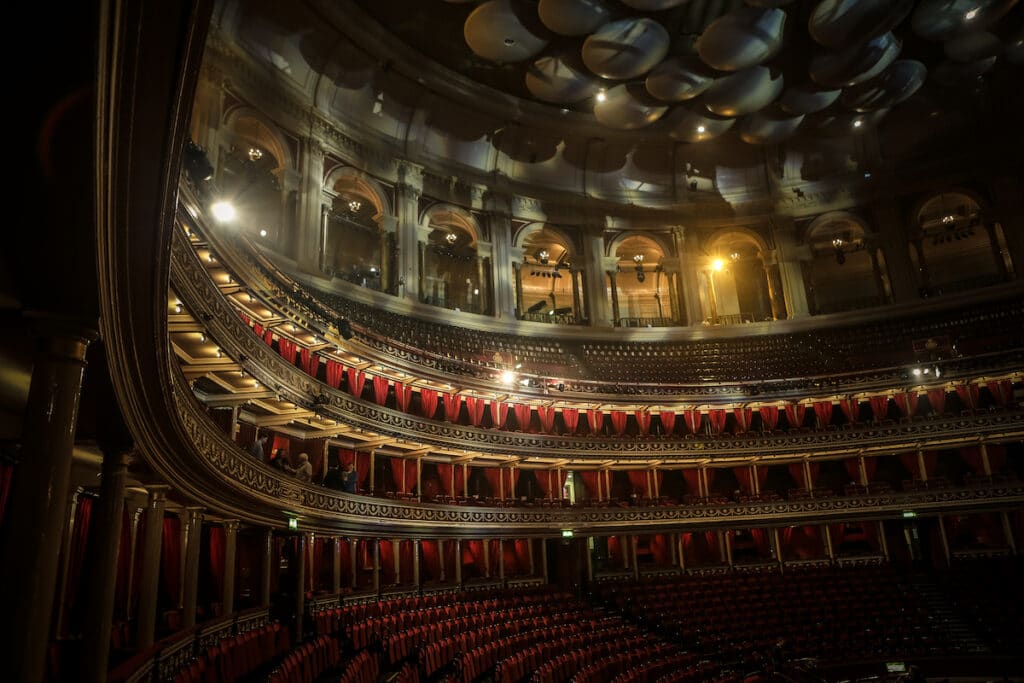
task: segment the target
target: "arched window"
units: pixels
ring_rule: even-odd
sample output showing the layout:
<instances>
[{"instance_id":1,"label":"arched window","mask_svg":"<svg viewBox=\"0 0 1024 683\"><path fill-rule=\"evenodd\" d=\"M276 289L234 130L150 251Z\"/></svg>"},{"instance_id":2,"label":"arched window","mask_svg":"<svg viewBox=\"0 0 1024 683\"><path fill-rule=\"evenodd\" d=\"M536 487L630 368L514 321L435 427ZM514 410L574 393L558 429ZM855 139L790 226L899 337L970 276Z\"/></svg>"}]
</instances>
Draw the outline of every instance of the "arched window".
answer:
<instances>
[{"instance_id":1,"label":"arched window","mask_svg":"<svg viewBox=\"0 0 1024 683\"><path fill-rule=\"evenodd\" d=\"M476 226L470 217L454 210L440 209L430 213L426 241L420 242L421 256L421 302L454 310L483 314L491 314L490 259L478 255Z\"/></svg>"},{"instance_id":2,"label":"arched window","mask_svg":"<svg viewBox=\"0 0 1024 683\"><path fill-rule=\"evenodd\" d=\"M773 319L770 286L765 267L764 249L760 240L746 232L726 232L715 236L707 245L708 259L702 271L701 288L701 299L705 317L705 324L720 325L769 320Z\"/></svg>"},{"instance_id":3,"label":"arched window","mask_svg":"<svg viewBox=\"0 0 1024 683\"><path fill-rule=\"evenodd\" d=\"M383 229L381 201L374 189L357 177L341 176L331 189L334 197L327 220L324 250L324 270L329 274L367 288L394 293L393 288L396 252L394 234Z\"/></svg>"},{"instance_id":4,"label":"arched window","mask_svg":"<svg viewBox=\"0 0 1024 683\"><path fill-rule=\"evenodd\" d=\"M823 215L811 223L805 240L810 250L808 299L811 314L833 313L876 306L886 302L888 287L885 274L862 223L854 216L845 212L836 212Z\"/></svg>"},{"instance_id":5,"label":"arched window","mask_svg":"<svg viewBox=\"0 0 1024 683\"><path fill-rule=\"evenodd\" d=\"M973 196L964 191L950 191L933 196L923 203L916 216L916 231L912 233L910 251L921 293L926 296L946 294L990 285L1003 281L1007 276L1006 264L1002 256L996 225L985 219L982 208Z\"/></svg>"},{"instance_id":6,"label":"arched window","mask_svg":"<svg viewBox=\"0 0 1024 683\"><path fill-rule=\"evenodd\" d=\"M573 243L569 237L557 229L547 226L540 226L527 234L523 241L523 263L518 267L516 286L517 305L520 318L528 321L562 324L573 324L581 322L583 318L580 275Z\"/></svg>"},{"instance_id":7,"label":"arched window","mask_svg":"<svg viewBox=\"0 0 1024 683\"><path fill-rule=\"evenodd\" d=\"M288 228L286 224L284 194L280 180L287 166L286 153L273 131L263 122L252 116L239 116L231 124L230 144L222 152L218 168L217 185L223 196L232 202L238 214L237 227L254 240L281 250L288 250Z\"/></svg>"},{"instance_id":8,"label":"arched window","mask_svg":"<svg viewBox=\"0 0 1024 683\"><path fill-rule=\"evenodd\" d=\"M640 235L630 235L616 245L617 272L610 278L609 295L614 321L617 326L642 327L669 326L674 324L675 317L667 277L662 262L666 256L663 246L651 237Z\"/></svg>"}]
</instances>

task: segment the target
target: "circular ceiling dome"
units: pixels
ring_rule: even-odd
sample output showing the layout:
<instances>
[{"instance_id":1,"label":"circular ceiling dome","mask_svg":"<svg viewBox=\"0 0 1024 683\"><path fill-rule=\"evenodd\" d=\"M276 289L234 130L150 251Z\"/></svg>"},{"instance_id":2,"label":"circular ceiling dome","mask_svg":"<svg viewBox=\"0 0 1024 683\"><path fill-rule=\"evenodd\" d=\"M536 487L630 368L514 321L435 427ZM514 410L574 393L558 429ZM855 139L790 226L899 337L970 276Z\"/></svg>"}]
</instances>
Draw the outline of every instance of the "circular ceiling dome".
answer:
<instances>
[{"instance_id":1,"label":"circular ceiling dome","mask_svg":"<svg viewBox=\"0 0 1024 683\"><path fill-rule=\"evenodd\" d=\"M822 54L812 59L809 70L813 80L822 85L834 87L855 85L878 75L896 59L902 47L900 41L891 33L886 33L860 45L856 45L841 51Z\"/></svg>"},{"instance_id":2,"label":"circular ceiling dome","mask_svg":"<svg viewBox=\"0 0 1024 683\"><path fill-rule=\"evenodd\" d=\"M713 68L724 71L734 71L757 65L773 57L782 46L786 14L782 9L743 7L717 19L708 26L696 42L697 53L704 62Z\"/></svg>"},{"instance_id":3,"label":"circular ceiling dome","mask_svg":"<svg viewBox=\"0 0 1024 683\"><path fill-rule=\"evenodd\" d=\"M647 77L646 84L647 91L657 99L669 102L675 102L689 100L701 94L714 82L714 78L709 74L707 69L695 59L672 57L662 62L653 69Z\"/></svg>"},{"instance_id":4,"label":"circular ceiling dome","mask_svg":"<svg viewBox=\"0 0 1024 683\"><path fill-rule=\"evenodd\" d=\"M668 51L670 40L668 32L660 23L648 18L630 18L616 21L606 24L586 39L582 48L583 61L592 72L605 78L620 80L640 77L648 72L664 58Z\"/></svg>"},{"instance_id":5,"label":"circular ceiling dome","mask_svg":"<svg viewBox=\"0 0 1024 683\"><path fill-rule=\"evenodd\" d=\"M944 50L947 57L954 61L961 62L971 62L998 56L1003 53L1004 47L1002 41L995 35L986 31L978 31L952 38L944 44Z\"/></svg>"},{"instance_id":6,"label":"circular ceiling dome","mask_svg":"<svg viewBox=\"0 0 1024 683\"><path fill-rule=\"evenodd\" d=\"M464 37L467 44L475 54L485 59L500 63L519 62L530 58L541 52L548 44L546 31L537 18L535 7L524 0L488 0L473 10L466 19L464 26Z\"/></svg>"},{"instance_id":7,"label":"circular ceiling dome","mask_svg":"<svg viewBox=\"0 0 1024 683\"><path fill-rule=\"evenodd\" d=\"M781 94L784 83L782 73L763 66L755 66L718 79L710 86L703 96L703 103L709 111L720 116L737 117L758 111L772 102Z\"/></svg>"},{"instance_id":8,"label":"circular ceiling dome","mask_svg":"<svg viewBox=\"0 0 1024 683\"><path fill-rule=\"evenodd\" d=\"M738 127L741 139L750 144L777 144L791 137L796 131L804 119L803 115L792 116L778 109L770 112L766 111L754 113L741 120Z\"/></svg>"},{"instance_id":9,"label":"circular ceiling dome","mask_svg":"<svg viewBox=\"0 0 1024 683\"><path fill-rule=\"evenodd\" d=\"M911 25L915 33L929 40L945 40L961 34L989 28L1015 6L1018 0L922 0L915 10L911 20Z\"/></svg>"},{"instance_id":10,"label":"circular ceiling dome","mask_svg":"<svg viewBox=\"0 0 1024 683\"><path fill-rule=\"evenodd\" d=\"M627 130L641 128L653 123L662 117L668 109L667 105L654 102L641 83L630 83L615 86L607 90L605 98L594 105L594 114L599 122L613 128Z\"/></svg>"},{"instance_id":11,"label":"circular ceiling dome","mask_svg":"<svg viewBox=\"0 0 1024 683\"><path fill-rule=\"evenodd\" d=\"M823 46L834 48L844 48L867 40L886 33L900 23L909 13L913 6L913 0L822 0L814 9L808 23L809 31L814 39Z\"/></svg>"},{"instance_id":12,"label":"circular ceiling dome","mask_svg":"<svg viewBox=\"0 0 1024 683\"><path fill-rule=\"evenodd\" d=\"M599 89L593 77L579 62L579 58L575 54L545 55L535 60L529 67L525 76L525 84L530 93L542 101L557 104L566 104L578 102L591 96Z\"/></svg>"},{"instance_id":13,"label":"circular ceiling dome","mask_svg":"<svg viewBox=\"0 0 1024 683\"><path fill-rule=\"evenodd\" d=\"M610 11L606 3L601 0L540 0L537 11L541 21L547 28L556 33L565 36L578 36L588 34L606 22L610 19Z\"/></svg>"},{"instance_id":14,"label":"circular ceiling dome","mask_svg":"<svg viewBox=\"0 0 1024 683\"><path fill-rule=\"evenodd\" d=\"M883 72L874 78L844 90L841 101L844 106L862 112L892 107L913 95L925 81L928 71L923 63L913 60L898 60Z\"/></svg>"},{"instance_id":15,"label":"circular ceiling dome","mask_svg":"<svg viewBox=\"0 0 1024 683\"><path fill-rule=\"evenodd\" d=\"M787 88L780 99L780 105L784 110L793 114L811 114L825 109L838 99L842 91L838 89L823 89L811 83L805 83Z\"/></svg>"},{"instance_id":16,"label":"circular ceiling dome","mask_svg":"<svg viewBox=\"0 0 1024 683\"><path fill-rule=\"evenodd\" d=\"M666 118L666 122L671 126L669 134L673 139L688 142L701 142L715 138L729 130L735 124L735 119L715 116L693 105L676 108Z\"/></svg>"}]
</instances>

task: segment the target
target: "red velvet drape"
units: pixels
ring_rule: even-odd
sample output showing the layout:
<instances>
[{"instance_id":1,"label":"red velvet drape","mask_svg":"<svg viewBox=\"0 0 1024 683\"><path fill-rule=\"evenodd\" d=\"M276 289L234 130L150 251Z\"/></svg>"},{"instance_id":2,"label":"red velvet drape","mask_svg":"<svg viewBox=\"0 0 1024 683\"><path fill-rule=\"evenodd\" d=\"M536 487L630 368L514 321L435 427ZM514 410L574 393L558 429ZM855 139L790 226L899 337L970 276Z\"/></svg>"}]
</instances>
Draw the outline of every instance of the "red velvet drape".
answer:
<instances>
[{"instance_id":1,"label":"red velvet drape","mask_svg":"<svg viewBox=\"0 0 1024 683\"><path fill-rule=\"evenodd\" d=\"M695 434L699 431L701 424L701 414L699 410L695 409L688 409L683 411L684 421L688 430L691 434Z\"/></svg>"},{"instance_id":2,"label":"red velvet drape","mask_svg":"<svg viewBox=\"0 0 1024 683\"><path fill-rule=\"evenodd\" d=\"M445 420L454 423L458 423L462 401L462 396L453 392L443 394L443 400L445 416Z\"/></svg>"},{"instance_id":3,"label":"red velvet drape","mask_svg":"<svg viewBox=\"0 0 1024 683\"><path fill-rule=\"evenodd\" d=\"M577 472L587 492L589 498L595 499L605 497L602 495L604 487L600 483L600 476L603 472L593 470L581 471Z\"/></svg>"},{"instance_id":4,"label":"red velvet drape","mask_svg":"<svg viewBox=\"0 0 1024 683\"><path fill-rule=\"evenodd\" d=\"M359 490L364 490L368 482L370 470L370 453L359 452L356 456L356 470Z\"/></svg>"},{"instance_id":5,"label":"red velvet drape","mask_svg":"<svg viewBox=\"0 0 1024 683\"><path fill-rule=\"evenodd\" d=\"M387 378L380 376L373 376L372 383L374 394L374 402L381 406L385 405L388 397L389 383Z\"/></svg>"},{"instance_id":6,"label":"red velvet drape","mask_svg":"<svg viewBox=\"0 0 1024 683\"><path fill-rule=\"evenodd\" d=\"M181 545L181 524L179 518L172 516L165 516L163 521L162 536L161 569L164 590L167 596L171 597L173 604L177 604L180 589Z\"/></svg>"},{"instance_id":7,"label":"red velvet drape","mask_svg":"<svg viewBox=\"0 0 1024 683\"><path fill-rule=\"evenodd\" d=\"M492 422L494 427L498 429L504 429L506 424L508 409L508 404L498 401L492 401L490 407Z\"/></svg>"},{"instance_id":8,"label":"red velvet drape","mask_svg":"<svg viewBox=\"0 0 1024 683\"><path fill-rule=\"evenodd\" d=\"M283 337L279 337L278 342L278 350L281 357L293 365L295 361L297 347L296 343Z\"/></svg>"},{"instance_id":9,"label":"red velvet drape","mask_svg":"<svg viewBox=\"0 0 1024 683\"><path fill-rule=\"evenodd\" d=\"M712 409L708 411L709 421L713 435L719 435L723 433L727 419L728 414L725 409Z\"/></svg>"},{"instance_id":10,"label":"red velvet drape","mask_svg":"<svg viewBox=\"0 0 1024 683\"><path fill-rule=\"evenodd\" d=\"M799 428L803 426L806 412L806 405L802 404L787 404L785 407L786 416L790 428Z\"/></svg>"},{"instance_id":11,"label":"red velvet drape","mask_svg":"<svg viewBox=\"0 0 1024 683\"><path fill-rule=\"evenodd\" d=\"M701 473L699 469L683 469L682 472L687 488L687 492L692 495L701 495L701 488L700 479Z\"/></svg>"},{"instance_id":12,"label":"red velvet drape","mask_svg":"<svg viewBox=\"0 0 1024 683\"><path fill-rule=\"evenodd\" d=\"M465 401L470 424L477 427L481 425L486 407L486 403L485 399L471 396L466 396Z\"/></svg>"},{"instance_id":13,"label":"red velvet drape","mask_svg":"<svg viewBox=\"0 0 1024 683\"><path fill-rule=\"evenodd\" d=\"M456 465L454 471L454 475L455 491L453 495L457 497L464 496L466 489L466 475L467 473L466 466L462 465Z\"/></svg>"},{"instance_id":14,"label":"red velvet drape","mask_svg":"<svg viewBox=\"0 0 1024 683\"><path fill-rule=\"evenodd\" d=\"M916 392L897 392L893 398L895 403L901 414L905 417L914 415L917 411L919 396Z\"/></svg>"},{"instance_id":15,"label":"red velvet drape","mask_svg":"<svg viewBox=\"0 0 1024 683\"><path fill-rule=\"evenodd\" d=\"M436 467L441 486L441 490L445 495L450 496L461 495L460 491L457 495L453 489L453 472L455 466L449 463L437 463Z\"/></svg>"},{"instance_id":16,"label":"red velvet drape","mask_svg":"<svg viewBox=\"0 0 1024 683\"><path fill-rule=\"evenodd\" d=\"M989 381L986 386L997 405L1006 407L1012 400L1013 394L1012 380Z\"/></svg>"},{"instance_id":17,"label":"red velvet drape","mask_svg":"<svg viewBox=\"0 0 1024 683\"><path fill-rule=\"evenodd\" d=\"M381 581L383 585L395 585L397 582L394 563L394 545L390 539L378 539L380 571Z\"/></svg>"},{"instance_id":18,"label":"red velvet drape","mask_svg":"<svg viewBox=\"0 0 1024 683\"><path fill-rule=\"evenodd\" d=\"M654 534L650 536L649 546L654 563L658 566L665 566L669 565L671 561L670 548L671 541L669 535L665 534Z\"/></svg>"},{"instance_id":19,"label":"red velvet drape","mask_svg":"<svg viewBox=\"0 0 1024 683\"><path fill-rule=\"evenodd\" d=\"M762 420L763 429L768 432L772 432L776 429L778 422L779 410L777 406L761 406L759 410Z\"/></svg>"},{"instance_id":20,"label":"red velvet drape","mask_svg":"<svg viewBox=\"0 0 1024 683\"><path fill-rule=\"evenodd\" d=\"M971 446L969 447L961 447L960 452L962 457L971 468L976 475L984 475L984 466L981 454L981 446ZM988 445L986 448L987 456L989 463L990 471L994 473L999 473L1004 469L1006 460L1006 447L1002 445Z\"/></svg>"},{"instance_id":21,"label":"red velvet drape","mask_svg":"<svg viewBox=\"0 0 1024 683\"><path fill-rule=\"evenodd\" d=\"M625 431L627 419L627 415L625 411L612 410L610 413L611 422L614 433L618 436L622 436Z\"/></svg>"},{"instance_id":22,"label":"red velvet drape","mask_svg":"<svg viewBox=\"0 0 1024 683\"><path fill-rule=\"evenodd\" d=\"M215 588L218 603L223 601L223 592L225 565L225 533L223 527L217 526L208 527L210 572Z\"/></svg>"},{"instance_id":23,"label":"red velvet drape","mask_svg":"<svg viewBox=\"0 0 1024 683\"><path fill-rule=\"evenodd\" d=\"M355 368L347 368L348 389L350 394L354 397L359 398L362 394L366 377L364 372Z\"/></svg>"},{"instance_id":24,"label":"red velvet drape","mask_svg":"<svg viewBox=\"0 0 1024 683\"><path fill-rule=\"evenodd\" d=\"M306 348L300 348L300 360L303 371L315 378L319 367L320 357Z\"/></svg>"},{"instance_id":25,"label":"red velvet drape","mask_svg":"<svg viewBox=\"0 0 1024 683\"><path fill-rule=\"evenodd\" d=\"M918 458L915 452L899 454L899 458L905 469L912 474L913 479L920 479L920 470ZM923 451L922 454L925 466L925 472L930 479L934 471L937 461L937 453L934 451Z\"/></svg>"},{"instance_id":26,"label":"red velvet drape","mask_svg":"<svg viewBox=\"0 0 1024 683\"><path fill-rule=\"evenodd\" d=\"M392 457L390 460L390 467L393 479L396 489L399 493L406 494L410 493L416 485L416 463L403 458ZM411 463L412 467L408 467Z\"/></svg>"},{"instance_id":27,"label":"red velvet drape","mask_svg":"<svg viewBox=\"0 0 1024 683\"><path fill-rule=\"evenodd\" d=\"M531 411L532 412L530 405L525 404L513 404L513 410L518 426L519 431L524 432L530 432Z\"/></svg>"},{"instance_id":28,"label":"red velvet drape","mask_svg":"<svg viewBox=\"0 0 1024 683\"><path fill-rule=\"evenodd\" d=\"M428 419L433 419L437 410L438 400L438 395L436 391L432 389L420 388L421 408L421 416Z\"/></svg>"},{"instance_id":29,"label":"red velvet drape","mask_svg":"<svg viewBox=\"0 0 1024 683\"><path fill-rule=\"evenodd\" d=\"M627 473L629 481L634 493L642 497L648 496L648 470L629 470Z\"/></svg>"},{"instance_id":30,"label":"red velvet drape","mask_svg":"<svg viewBox=\"0 0 1024 683\"><path fill-rule=\"evenodd\" d=\"M741 466L733 468L733 471L742 492L749 495L753 493L753 482L750 467L748 466Z\"/></svg>"},{"instance_id":31,"label":"red velvet drape","mask_svg":"<svg viewBox=\"0 0 1024 683\"><path fill-rule=\"evenodd\" d=\"M750 428L753 412L751 408L742 408L738 407L734 409L735 423L734 434L745 434Z\"/></svg>"},{"instance_id":32,"label":"red velvet drape","mask_svg":"<svg viewBox=\"0 0 1024 683\"><path fill-rule=\"evenodd\" d=\"M859 484L861 481L859 466L859 462L857 457L851 457L843 460L844 469L852 482Z\"/></svg>"},{"instance_id":33,"label":"red velvet drape","mask_svg":"<svg viewBox=\"0 0 1024 683\"><path fill-rule=\"evenodd\" d=\"M413 541L409 539L404 539L399 542L399 583L408 585L413 583Z\"/></svg>"},{"instance_id":34,"label":"red velvet drape","mask_svg":"<svg viewBox=\"0 0 1024 683\"><path fill-rule=\"evenodd\" d=\"M263 335L263 339L267 346L272 346L273 342L273 337L274 337L272 329L266 329Z\"/></svg>"},{"instance_id":35,"label":"red velvet drape","mask_svg":"<svg viewBox=\"0 0 1024 683\"><path fill-rule=\"evenodd\" d=\"M788 559L798 559L803 560L821 558L824 554L824 548L819 527L815 525L805 525L807 526L786 527L781 530L780 537L780 542L783 547L783 556Z\"/></svg>"},{"instance_id":36,"label":"red velvet drape","mask_svg":"<svg viewBox=\"0 0 1024 683\"><path fill-rule=\"evenodd\" d=\"M423 581L436 581L440 580L441 572L441 561L438 544L437 540L428 540L426 539L421 541L420 550L421 548Z\"/></svg>"},{"instance_id":37,"label":"red velvet drape","mask_svg":"<svg viewBox=\"0 0 1024 683\"><path fill-rule=\"evenodd\" d=\"M332 359L326 359L326 380L329 386L335 389L339 389L345 370L344 365Z\"/></svg>"},{"instance_id":38,"label":"red velvet drape","mask_svg":"<svg viewBox=\"0 0 1024 683\"><path fill-rule=\"evenodd\" d=\"M71 533L65 588L64 619L65 636L72 620L76 614L80 588L84 582L84 575L83 570L91 533L91 517L94 506L94 499L90 496L81 496L77 504L74 522ZM10 561L11 557L4 560Z\"/></svg>"},{"instance_id":39,"label":"red velvet drape","mask_svg":"<svg viewBox=\"0 0 1024 683\"><path fill-rule=\"evenodd\" d=\"M873 396L869 398L869 402L874 420L877 422L884 420L887 416L889 400L887 396Z\"/></svg>"},{"instance_id":40,"label":"red velvet drape","mask_svg":"<svg viewBox=\"0 0 1024 683\"><path fill-rule=\"evenodd\" d=\"M676 414L672 411L661 411L659 414L659 419L663 429L663 433L666 435L670 435L674 433Z\"/></svg>"},{"instance_id":41,"label":"red velvet drape","mask_svg":"<svg viewBox=\"0 0 1024 683\"><path fill-rule=\"evenodd\" d=\"M548 434L553 434L556 412L554 407L537 406L537 411L542 431Z\"/></svg>"},{"instance_id":42,"label":"red velvet drape","mask_svg":"<svg viewBox=\"0 0 1024 683\"><path fill-rule=\"evenodd\" d=\"M394 382L395 391L396 405L398 409L403 412L408 412L410 405L412 393L412 387L407 386L400 382Z\"/></svg>"},{"instance_id":43,"label":"red velvet drape","mask_svg":"<svg viewBox=\"0 0 1024 683\"><path fill-rule=\"evenodd\" d=\"M817 419L818 428L825 428L830 424L832 416L833 407L831 401L815 401L813 405L814 412Z\"/></svg>"},{"instance_id":44,"label":"red velvet drape","mask_svg":"<svg viewBox=\"0 0 1024 683\"><path fill-rule=\"evenodd\" d=\"M567 472L554 469L538 469L533 471L535 478L542 493L542 497L550 499L558 498L562 498L562 488L567 477Z\"/></svg>"},{"instance_id":45,"label":"red velvet drape","mask_svg":"<svg viewBox=\"0 0 1024 683\"><path fill-rule=\"evenodd\" d=\"M839 400L840 409L849 424L853 424L857 422L859 418L859 402L853 398L843 398Z\"/></svg>"},{"instance_id":46,"label":"red velvet drape","mask_svg":"<svg viewBox=\"0 0 1024 683\"><path fill-rule=\"evenodd\" d=\"M587 419L589 428L591 434L598 434L602 431L604 419L604 413L599 409L587 409Z\"/></svg>"},{"instance_id":47,"label":"red velvet drape","mask_svg":"<svg viewBox=\"0 0 1024 683\"><path fill-rule=\"evenodd\" d=\"M946 396L945 388L932 388L927 391L928 401L932 409L933 413L940 415L945 412Z\"/></svg>"},{"instance_id":48,"label":"red velvet drape","mask_svg":"<svg viewBox=\"0 0 1024 683\"><path fill-rule=\"evenodd\" d=\"M572 408L563 408L561 412L566 429L566 433L571 435L575 433L578 425L579 415L578 409Z\"/></svg>"},{"instance_id":49,"label":"red velvet drape","mask_svg":"<svg viewBox=\"0 0 1024 683\"><path fill-rule=\"evenodd\" d=\"M956 387L956 393L962 404L965 409L974 410L978 407L979 391L978 385L972 384L961 385Z\"/></svg>"},{"instance_id":50,"label":"red velvet drape","mask_svg":"<svg viewBox=\"0 0 1024 683\"><path fill-rule=\"evenodd\" d=\"M356 453L353 449L337 448L337 464L343 469L347 468L348 464L356 464Z\"/></svg>"},{"instance_id":51,"label":"red velvet drape","mask_svg":"<svg viewBox=\"0 0 1024 683\"><path fill-rule=\"evenodd\" d=\"M320 590L320 578L323 572L325 546L327 539L321 536L316 536L312 544L311 553L310 571L307 572L307 579L306 586L307 590L315 593Z\"/></svg>"},{"instance_id":52,"label":"red velvet drape","mask_svg":"<svg viewBox=\"0 0 1024 683\"><path fill-rule=\"evenodd\" d=\"M764 558L769 558L771 553L770 548L769 530L762 528L752 528L750 532L759 557Z\"/></svg>"},{"instance_id":53,"label":"red velvet drape","mask_svg":"<svg viewBox=\"0 0 1024 683\"><path fill-rule=\"evenodd\" d=\"M637 410L634 414L639 434L645 436L649 434L651 419L651 413L645 410Z\"/></svg>"},{"instance_id":54,"label":"red velvet drape","mask_svg":"<svg viewBox=\"0 0 1024 683\"><path fill-rule=\"evenodd\" d=\"M502 472L502 468L481 468L484 476L491 490L491 497L498 498L503 496L508 497L508 492L506 488L503 492L504 483Z\"/></svg>"}]
</instances>

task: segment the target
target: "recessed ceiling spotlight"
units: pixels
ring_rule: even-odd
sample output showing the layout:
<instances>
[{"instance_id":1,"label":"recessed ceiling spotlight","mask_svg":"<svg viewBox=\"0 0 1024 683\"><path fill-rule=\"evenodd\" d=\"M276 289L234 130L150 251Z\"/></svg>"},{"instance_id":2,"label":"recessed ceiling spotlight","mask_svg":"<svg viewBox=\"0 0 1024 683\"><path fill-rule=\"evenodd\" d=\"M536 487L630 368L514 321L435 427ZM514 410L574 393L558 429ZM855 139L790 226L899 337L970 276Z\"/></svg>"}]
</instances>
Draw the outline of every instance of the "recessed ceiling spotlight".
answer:
<instances>
[{"instance_id":1,"label":"recessed ceiling spotlight","mask_svg":"<svg viewBox=\"0 0 1024 683\"><path fill-rule=\"evenodd\" d=\"M859 128L863 126L863 120L858 118L854 120L852 124L854 128Z\"/></svg>"},{"instance_id":2,"label":"recessed ceiling spotlight","mask_svg":"<svg viewBox=\"0 0 1024 683\"><path fill-rule=\"evenodd\" d=\"M969 21L974 19L977 15L979 11L979 8L974 8L964 13L964 19Z\"/></svg>"},{"instance_id":3,"label":"recessed ceiling spotlight","mask_svg":"<svg viewBox=\"0 0 1024 683\"><path fill-rule=\"evenodd\" d=\"M214 203L211 207L211 211L214 218L219 222L223 223L232 221L236 218L237 212L230 202L221 200Z\"/></svg>"},{"instance_id":4,"label":"recessed ceiling spotlight","mask_svg":"<svg viewBox=\"0 0 1024 683\"><path fill-rule=\"evenodd\" d=\"M699 134L704 134L706 131L706 127L703 125L698 125L696 128L696 132Z\"/></svg>"},{"instance_id":5,"label":"recessed ceiling spotlight","mask_svg":"<svg viewBox=\"0 0 1024 683\"><path fill-rule=\"evenodd\" d=\"M914 368L911 373L915 376L919 376L922 374L922 370L919 368Z\"/></svg>"},{"instance_id":6,"label":"recessed ceiling spotlight","mask_svg":"<svg viewBox=\"0 0 1024 683\"><path fill-rule=\"evenodd\" d=\"M599 89L595 97L598 102L602 102L606 101L607 97L605 89Z\"/></svg>"},{"instance_id":7,"label":"recessed ceiling spotlight","mask_svg":"<svg viewBox=\"0 0 1024 683\"><path fill-rule=\"evenodd\" d=\"M268 234L266 229L261 229L259 232L260 237L266 237L267 235Z\"/></svg>"},{"instance_id":8,"label":"recessed ceiling spotlight","mask_svg":"<svg viewBox=\"0 0 1024 683\"><path fill-rule=\"evenodd\" d=\"M515 39L510 37L506 37L503 41L504 45L510 47L514 45L516 41L515 40Z\"/></svg>"}]
</instances>

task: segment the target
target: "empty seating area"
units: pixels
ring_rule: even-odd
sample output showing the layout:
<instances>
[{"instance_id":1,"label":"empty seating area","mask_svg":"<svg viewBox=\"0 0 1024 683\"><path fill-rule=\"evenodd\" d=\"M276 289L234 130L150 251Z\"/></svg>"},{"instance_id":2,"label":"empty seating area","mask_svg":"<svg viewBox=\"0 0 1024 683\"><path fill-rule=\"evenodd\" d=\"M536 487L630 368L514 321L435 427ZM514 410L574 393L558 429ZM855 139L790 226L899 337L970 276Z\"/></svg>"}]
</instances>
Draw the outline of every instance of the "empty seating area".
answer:
<instances>
[{"instance_id":1,"label":"empty seating area","mask_svg":"<svg viewBox=\"0 0 1024 683\"><path fill-rule=\"evenodd\" d=\"M1024 585L1021 580L1024 575L1024 561L1019 557L955 560L950 569L936 573L935 580L948 596L956 613L966 626L980 637L995 653L1007 655L1019 654L1024 647Z\"/></svg>"}]
</instances>

